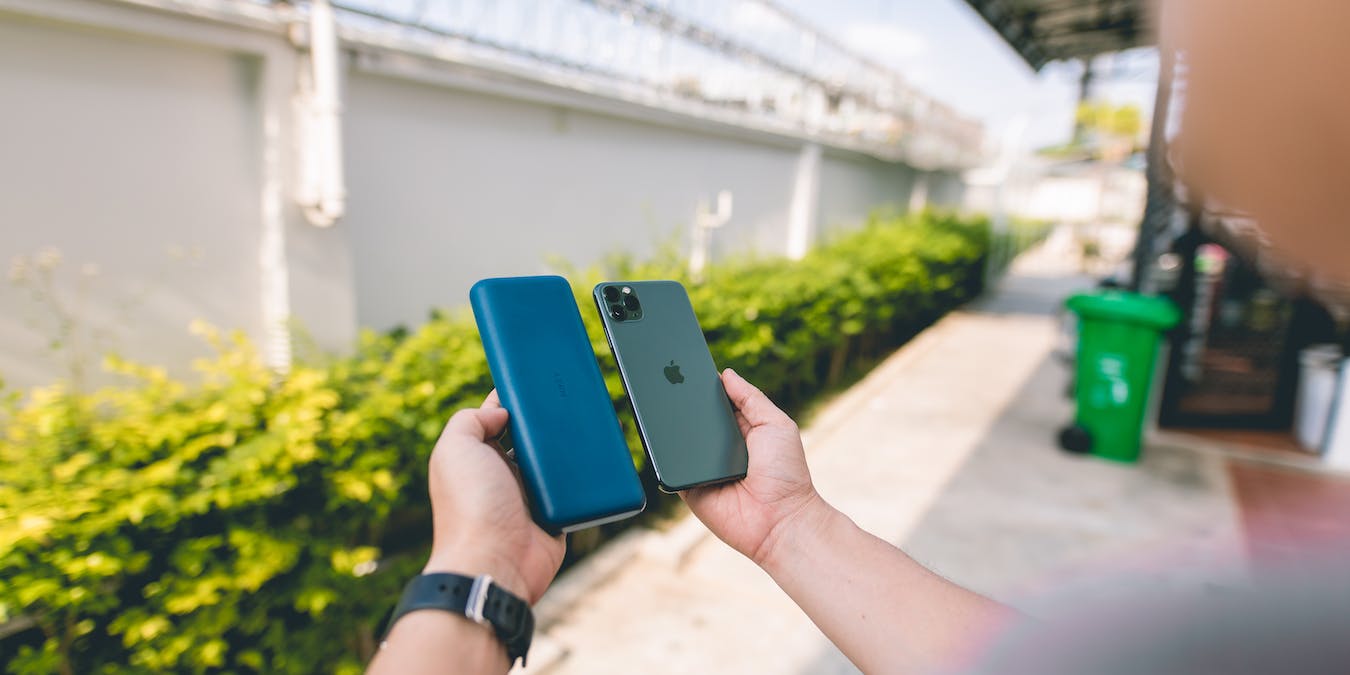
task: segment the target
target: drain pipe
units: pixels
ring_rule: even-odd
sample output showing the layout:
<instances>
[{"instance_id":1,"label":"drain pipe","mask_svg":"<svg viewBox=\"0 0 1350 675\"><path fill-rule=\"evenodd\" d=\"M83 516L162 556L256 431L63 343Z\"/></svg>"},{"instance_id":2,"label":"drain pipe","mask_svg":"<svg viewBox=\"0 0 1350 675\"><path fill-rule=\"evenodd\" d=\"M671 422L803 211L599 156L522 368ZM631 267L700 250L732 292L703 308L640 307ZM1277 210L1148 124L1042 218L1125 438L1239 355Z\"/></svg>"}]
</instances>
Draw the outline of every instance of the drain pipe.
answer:
<instances>
[{"instance_id":1,"label":"drain pipe","mask_svg":"<svg viewBox=\"0 0 1350 675\"><path fill-rule=\"evenodd\" d=\"M703 279L703 273L709 259L712 230L722 227L728 222L732 214L733 196L730 190L722 190L717 193L715 210L704 200L699 200L693 228L693 243L689 260L689 271L693 281L700 283Z\"/></svg>"},{"instance_id":2,"label":"drain pipe","mask_svg":"<svg viewBox=\"0 0 1350 675\"><path fill-rule=\"evenodd\" d=\"M309 22L310 65L307 91L302 103L303 108L302 119L305 125L301 183L298 200L308 221L317 227L330 227L345 214L345 184L341 127L341 103L339 93L339 59L335 15L328 0L313 0L310 5Z\"/></svg>"}]
</instances>

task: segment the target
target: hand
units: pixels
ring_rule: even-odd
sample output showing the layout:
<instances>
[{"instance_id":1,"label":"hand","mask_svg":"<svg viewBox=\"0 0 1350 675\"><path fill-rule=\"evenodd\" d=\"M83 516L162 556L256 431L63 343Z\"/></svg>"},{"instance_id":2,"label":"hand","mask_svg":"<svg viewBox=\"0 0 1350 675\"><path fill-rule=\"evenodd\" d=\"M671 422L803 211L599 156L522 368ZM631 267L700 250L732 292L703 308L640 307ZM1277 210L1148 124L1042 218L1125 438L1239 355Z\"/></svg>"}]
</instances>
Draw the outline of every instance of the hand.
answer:
<instances>
[{"instance_id":1,"label":"hand","mask_svg":"<svg viewBox=\"0 0 1350 675\"><path fill-rule=\"evenodd\" d=\"M694 514L721 540L762 566L771 555L776 542L788 525L824 506L811 481L798 428L791 418L774 405L763 393L732 370L727 368L722 377L724 387L736 410L737 421L748 446L749 460L747 475L743 480L714 486L691 489L681 494Z\"/></svg>"},{"instance_id":2,"label":"hand","mask_svg":"<svg viewBox=\"0 0 1350 675\"><path fill-rule=\"evenodd\" d=\"M491 440L499 436L507 424L508 412L500 407L495 389L478 409L460 410L449 420L432 453L429 470L429 489L434 527L432 552L424 572L450 572L469 575L490 574L501 587L535 604L560 568L565 549L564 538L549 536L533 522L523 500L521 488L510 464Z\"/></svg>"}]
</instances>

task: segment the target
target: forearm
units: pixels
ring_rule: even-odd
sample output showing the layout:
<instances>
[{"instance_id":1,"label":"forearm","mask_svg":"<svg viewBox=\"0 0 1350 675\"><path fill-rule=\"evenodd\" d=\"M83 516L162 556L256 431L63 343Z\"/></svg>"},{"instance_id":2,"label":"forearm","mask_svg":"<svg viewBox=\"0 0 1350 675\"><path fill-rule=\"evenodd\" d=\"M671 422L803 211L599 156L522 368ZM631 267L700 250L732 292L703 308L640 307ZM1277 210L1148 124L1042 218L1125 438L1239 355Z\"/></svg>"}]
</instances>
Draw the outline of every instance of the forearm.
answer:
<instances>
[{"instance_id":1,"label":"forearm","mask_svg":"<svg viewBox=\"0 0 1350 675\"><path fill-rule=\"evenodd\" d=\"M476 623L464 616L437 610L422 610L406 614L395 623L367 670L367 675L394 675L507 673L511 665L504 645L498 640L491 627ZM495 584L520 597L526 597L523 580L508 567L479 555L433 555L423 573L449 572L473 576L488 574L493 578ZM457 546L452 549L462 551L472 549Z\"/></svg>"},{"instance_id":2,"label":"forearm","mask_svg":"<svg viewBox=\"0 0 1350 675\"><path fill-rule=\"evenodd\" d=\"M489 628L475 623L464 617L437 610L423 610L410 613L398 621L367 670L368 675L408 675L460 673L508 673L509 666L505 649Z\"/></svg>"},{"instance_id":3,"label":"forearm","mask_svg":"<svg viewBox=\"0 0 1350 675\"><path fill-rule=\"evenodd\" d=\"M760 564L838 648L865 672L925 672L957 665L1012 613L1009 609L944 579L923 567L892 545L864 531L842 514L818 498L778 532Z\"/></svg>"}]
</instances>

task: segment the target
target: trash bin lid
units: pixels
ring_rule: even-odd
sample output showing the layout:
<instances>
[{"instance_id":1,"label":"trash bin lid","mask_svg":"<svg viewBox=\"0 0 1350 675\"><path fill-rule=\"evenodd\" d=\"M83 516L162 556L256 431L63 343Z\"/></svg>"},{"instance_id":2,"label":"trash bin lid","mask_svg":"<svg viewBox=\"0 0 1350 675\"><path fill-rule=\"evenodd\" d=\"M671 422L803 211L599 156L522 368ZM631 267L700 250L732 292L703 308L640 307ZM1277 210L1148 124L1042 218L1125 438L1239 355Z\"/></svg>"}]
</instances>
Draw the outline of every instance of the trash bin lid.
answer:
<instances>
[{"instance_id":1,"label":"trash bin lid","mask_svg":"<svg viewBox=\"0 0 1350 675\"><path fill-rule=\"evenodd\" d=\"M1123 291L1110 290L1096 293L1073 295L1066 302L1066 306L1072 311L1085 318L1111 320L1139 324L1162 330L1170 329L1180 320L1180 312L1171 301L1163 297L1141 295Z\"/></svg>"}]
</instances>

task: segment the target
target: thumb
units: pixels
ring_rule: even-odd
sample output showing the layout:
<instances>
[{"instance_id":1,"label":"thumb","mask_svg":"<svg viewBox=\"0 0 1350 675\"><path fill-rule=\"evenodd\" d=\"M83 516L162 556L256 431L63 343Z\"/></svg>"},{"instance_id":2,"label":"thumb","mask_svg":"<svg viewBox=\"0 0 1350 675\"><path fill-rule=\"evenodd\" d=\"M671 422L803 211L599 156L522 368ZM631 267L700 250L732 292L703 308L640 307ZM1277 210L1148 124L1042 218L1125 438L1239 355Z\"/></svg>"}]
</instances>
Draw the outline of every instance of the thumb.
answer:
<instances>
[{"instance_id":1,"label":"thumb","mask_svg":"<svg viewBox=\"0 0 1350 675\"><path fill-rule=\"evenodd\" d=\"M443 432L442 437L453 435L463 436L482 442L500 435L507 423L509 416L506 410L501 408L479 408L475 409L463 409L455 413L448 422Z\"/></svg>"},{"instance_id":2,"label":"thumb","mask_svg":"<svg viewBox=\"0 0 1350 675\"><path fill-rule=\"evenodd\" d=\"M735 407L752 427L763 426L772 426L794 428L795 424L791 418L774 404L765 394L734 371L729 368L723 372L722 379L727 394Z\"/></svg>"}]
</instances>

